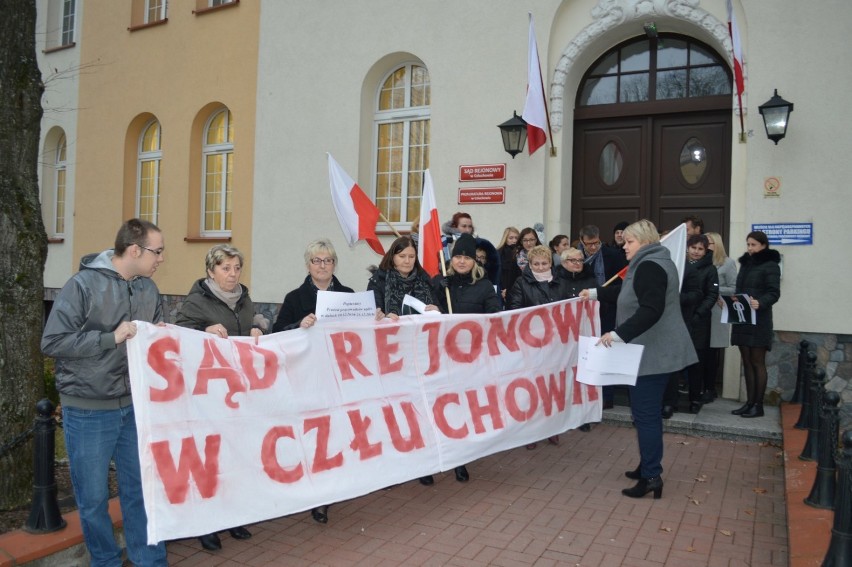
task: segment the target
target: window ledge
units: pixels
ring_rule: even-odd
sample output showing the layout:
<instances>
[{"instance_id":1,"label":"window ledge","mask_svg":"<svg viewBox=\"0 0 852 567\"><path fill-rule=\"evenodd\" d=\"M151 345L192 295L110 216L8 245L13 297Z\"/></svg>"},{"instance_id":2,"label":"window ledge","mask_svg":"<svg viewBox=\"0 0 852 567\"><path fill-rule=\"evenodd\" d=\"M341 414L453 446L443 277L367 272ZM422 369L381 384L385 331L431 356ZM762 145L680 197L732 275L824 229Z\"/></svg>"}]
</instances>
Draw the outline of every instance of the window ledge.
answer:
<instances>
[{"instance_id":1,"label":"window ledge","mask_svg":"<svg viewBox=\"0 0 852 567\"><path fill-rule=\"evenodd\" d=\"M48 237L47 241L49 245L50 244L59 244L64 243L65 240L64 237Z\"/></svg>"},{"instance_id":2,"label":"window ledge","mask_svg":"<svg viewBox=\"0 0 852 567\"><path fill-rule=\"evenodd\" d=\"M238 5L240 0L234 0L231 2L227 3L216 6L193 10L193 14L197 16L208 14L213 12L217 12L221 10L234 7Z\"/></svg>"},{"instance_id":3,"label":"window ledge","mask_svg":"<svg viewBox=\"0 0 852 567\"><path fill-rule=\"evenodd\" d=\"M168 23L168 18L164 18L153 22L143 23L145 24L132 25L126 29L131 32L158 26Z\"/></svg>"},{"instance_id":4,"label":"window ledge","mask_svg":"<svg viewBox=\"0 0 852 567\"><path fill-rule=\"evenodd\" d=\"M184 238L184 242L193 243L228 243L232 241L231 236L188 236Z\"/></svg>"},{"instance_id":5,"label":"window ledge","mask_svg":"<svg viewBox=\"0 0 852 567\"><path fill-rule=\"evenodd\" d=\"M71 43L50 48L43 49L43 54L48 54L69 49L76 47L76 42L71 42Z\"/></svg>"}]
</instances>

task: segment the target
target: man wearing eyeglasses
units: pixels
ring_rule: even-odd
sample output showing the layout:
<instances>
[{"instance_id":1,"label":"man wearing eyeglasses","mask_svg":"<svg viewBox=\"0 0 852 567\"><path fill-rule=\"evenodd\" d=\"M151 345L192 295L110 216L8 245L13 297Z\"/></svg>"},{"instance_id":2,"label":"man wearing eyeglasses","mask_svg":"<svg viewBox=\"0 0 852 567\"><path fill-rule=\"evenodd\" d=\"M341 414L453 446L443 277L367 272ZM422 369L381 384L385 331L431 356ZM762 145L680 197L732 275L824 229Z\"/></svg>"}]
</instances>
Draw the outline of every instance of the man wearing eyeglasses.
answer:
<instances>
[{"instance_id":1,"label":"man wearing eyeglasses","mask_svg":"<svg viewBox=\"0 0 852 567\"><path fill-rule=\"evenodd\" d=\"M579 246L585 257L584 263L592 267L598 287L608 281L627 265L626 257L620 250L602 244L599 228L593 224L582 227L579 234L580 242ZM601 302L599 312L600 316L601 336L615 328L616 320L616 303ZM613 394L612 387L603 387L603 401L605 410L613 406ZM620 279L609 285L620 285Z\"/></svg>"},{"instance_id":2,"label":"man wearing eyeglasses","mask_svg":"<svg viewBox=\"0 0 852 567\"><path fill-rule=\"evenodd\" d=\"M120 565L122 553L114 538L112 522L108 512L108 474L111 460L115 462L128 556L133 565L155 566L168 565L164 542L151 546L147 545L147 519L143 503L137 435L129 381L126 341L136 335L136 320L158 323L164 319L158 288L151 278L164 259L164 240L160 229L148 221L132 219L123 224L117 233L114 249L86 256L81 260L80 271L68 281L57 296L44 330L41 346L43 353L56 359L56 383L62 407L66 448L69 456L71 477L86 544L94 565Z\"/></svg>"}]
</instances>

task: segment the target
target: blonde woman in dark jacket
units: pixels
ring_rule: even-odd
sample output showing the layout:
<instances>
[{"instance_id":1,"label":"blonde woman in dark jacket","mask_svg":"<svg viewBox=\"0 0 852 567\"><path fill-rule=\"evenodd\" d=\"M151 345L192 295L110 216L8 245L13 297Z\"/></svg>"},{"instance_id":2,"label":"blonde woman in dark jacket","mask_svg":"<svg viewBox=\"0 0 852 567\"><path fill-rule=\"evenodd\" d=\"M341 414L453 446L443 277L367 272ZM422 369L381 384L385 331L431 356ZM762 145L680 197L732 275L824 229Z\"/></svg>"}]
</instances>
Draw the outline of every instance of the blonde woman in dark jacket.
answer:
<instances>
[{"instance_id":1,"label":"blonde woman in dark jacket","mask_svg":"<svg viewBox=\"0 0 852 567\"><path fill-rule=\"evenodd\" d=\"M221 244L212 247L208 252L205 260L207 277L195 281L176 318L177 325L213 334L221 338L232 336L248 336L257 337L263 334L260 321L256 326L254 320L254 308L246 287L239 283L244 260L242 253L231 245ZM221 540L216 532L198 537L203 549L213 551L221 549ZM228 529L232 538L241 540L251 538L251 534L245 527L240 526Z\"/></svg>"}]
</instances>

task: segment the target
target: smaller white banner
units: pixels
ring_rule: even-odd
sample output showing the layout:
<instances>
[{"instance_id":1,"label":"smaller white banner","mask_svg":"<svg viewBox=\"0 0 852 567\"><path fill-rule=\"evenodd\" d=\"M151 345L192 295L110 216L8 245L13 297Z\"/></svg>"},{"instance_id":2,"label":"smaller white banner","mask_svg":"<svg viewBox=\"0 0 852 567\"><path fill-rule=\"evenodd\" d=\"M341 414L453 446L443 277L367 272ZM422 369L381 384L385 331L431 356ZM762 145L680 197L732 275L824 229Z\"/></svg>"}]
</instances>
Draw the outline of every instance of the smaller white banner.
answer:
<instances>
[{"instance_id":1,"label":"smaller white banner","mask_svg":"<svg viewBox=\"0 0 852 567\"><path fill-rule=\"evenodd\" d=\"M719 296L722 300L722 307L721 322L728 324L747 324L756 325L757 321L757 312L751 308L751 297L747 294L738 294L731 296Z\"/></svg>"},{"instance_id":2,"label":"smaller white banner","mask_svg":"<svg viewBox=\"0 0 852 567\"><path fill-rule=\"evenodd\" d=\"M374 318L376 311L375 296L372 291L349 293L324 291L320 290L317 295L316 315L318 320Z\"/></svg>"},{"instance_id":3,"label":"smaller white banner","mask_svg":"<svg viewBox=\"0 0 852 567\"><path fill-rule=\"evenodd\" d=\"M596 344L600 337L579 336L578 345L578 359L577 380L585 384L601 386L610 385L635 385L644 346L619 342L615 342L609 347L604 347Z\"/></svg>"}]
</instances>

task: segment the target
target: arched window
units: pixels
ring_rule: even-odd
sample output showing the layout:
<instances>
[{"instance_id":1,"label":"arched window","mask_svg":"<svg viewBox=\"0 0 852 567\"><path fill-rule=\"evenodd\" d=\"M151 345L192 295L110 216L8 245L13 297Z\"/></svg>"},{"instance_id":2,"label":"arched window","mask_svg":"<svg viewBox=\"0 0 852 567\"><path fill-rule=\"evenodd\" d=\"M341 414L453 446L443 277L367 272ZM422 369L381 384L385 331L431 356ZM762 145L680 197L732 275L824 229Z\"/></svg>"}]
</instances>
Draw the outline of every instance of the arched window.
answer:
<instances>
[{"instance_id":1,"label":"arched window","mask_svg":"<svg viewBox=\"0 0 852 567\"><path fill-rule=\"evenodd\" d=\"M139 140L137 167L136 216L141 219L157 224L158 220L158 213L160 178L160 169L162 157L161 144L161 130L159 122L154 119L144 128Z\"/></svg>"},{"instance_id":2,"label":"arched window","mask_svg":"<svg viewBox=\"0 0 852 567\"><path fill-rule=\"evenodd\" d=\"M202 234L206 236L230 236L231 226L234 128L231 112L227 108L223 108L212 115L205 126L203 137L204 143L202 148L203 158L202 185Z\"/></svg>"},{"instance_id":3,"label":"arched window","mask_svg":"<svg viewBox=\"0 0 852 567\"><path fill-rule=\"evenodd\" d=\"M376 136L375 149L375 185L376 205L391 222L409 224L419 215L420 201L422 190L423 173L429 166L431 86L429 73L426 68L415 63L408 63L397 68L386 77L378 91L374 118Z\"/></svg>"},{"instance_id":4,"label":"arched window","mask_svg":"<svg viewBox=\"0 0 852 567\"><path fill-rule=\"evenodd\" d=\"M730 72L726 63L711 49L696 40L681 36L662 34L657 38L637 38L623 43L602 56L589 70L583 80L578 97L578 107L612 104L650 102L667 100L730 95L732 86Z\"/></svg>"},{"instance_id":5,"label":"arched window","mask_svg":"<svg viewBox=\"0 0 852 567\"><path fill-rule=\"evenodd\" d=\"M54 236L63 236L65 231L66 179L67 172L66 151L66 137L62 135L57 144L54 163L54 196L53 209L54 211L52 231Z\"/></svg>"}]
</instances>

